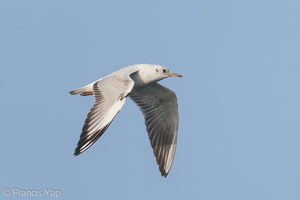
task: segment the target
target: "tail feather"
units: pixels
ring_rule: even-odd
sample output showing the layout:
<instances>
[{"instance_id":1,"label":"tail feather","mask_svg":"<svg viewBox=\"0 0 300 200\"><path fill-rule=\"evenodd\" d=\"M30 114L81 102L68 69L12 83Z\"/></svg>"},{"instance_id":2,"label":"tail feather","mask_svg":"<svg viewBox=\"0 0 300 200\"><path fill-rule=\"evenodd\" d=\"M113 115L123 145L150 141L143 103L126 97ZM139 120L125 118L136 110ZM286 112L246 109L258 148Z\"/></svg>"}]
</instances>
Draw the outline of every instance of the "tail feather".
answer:
<instances>
[{"instance_id":1,"label":"tail feather","mask_svg":"<svg viewBox=\"0 0 300 200\"><path fill-rule=\"evenodd\" d=\"M81 88L76 89L69 92L70 95L73 95L81 93L89 92L93 92L93 86L95 82L92 83Z\"/></svg>"}]
</instances>

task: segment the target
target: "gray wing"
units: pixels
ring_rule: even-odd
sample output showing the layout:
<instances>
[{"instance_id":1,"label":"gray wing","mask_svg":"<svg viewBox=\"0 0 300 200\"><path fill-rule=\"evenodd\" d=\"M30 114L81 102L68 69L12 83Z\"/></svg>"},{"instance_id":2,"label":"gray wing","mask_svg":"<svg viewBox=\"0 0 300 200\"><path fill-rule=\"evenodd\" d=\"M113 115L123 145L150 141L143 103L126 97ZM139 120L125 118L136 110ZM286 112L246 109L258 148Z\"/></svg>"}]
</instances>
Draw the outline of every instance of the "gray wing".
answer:
<instances>
[{"instance_id":1,"label":"gray wing","mask_svg":"<svg viewBox=\"0 0 300 200\"><path fill-rule=\"evenodd\" d=\"M128 94L132 89L134 85L134 81L130 78L130 74L127 76L122 76L122 79L119 75L105 77L97 82L93 85L93 90L95 101L93 106L89 112L83 126L81 135L74 153L76 156L80 154L86 150L97 141L106 130L109 126L124 104Z\"/></svg>"},{"instance_id":2,"label":"gray wing","mask_svg":"<svg viewBox=\"0 0 300 200\"><path fill-rule=\"evenodd\" d=\"M140 88L129 93L129 95L134 102L138 105L144 115L148 134L153 151L162 176L167 176L170 170L175 155L177 139L178 125L179 118L178 113L178 108L176 94L171 90L157 83L153 83L145 87Z\"/></svg>"}]
</instances>

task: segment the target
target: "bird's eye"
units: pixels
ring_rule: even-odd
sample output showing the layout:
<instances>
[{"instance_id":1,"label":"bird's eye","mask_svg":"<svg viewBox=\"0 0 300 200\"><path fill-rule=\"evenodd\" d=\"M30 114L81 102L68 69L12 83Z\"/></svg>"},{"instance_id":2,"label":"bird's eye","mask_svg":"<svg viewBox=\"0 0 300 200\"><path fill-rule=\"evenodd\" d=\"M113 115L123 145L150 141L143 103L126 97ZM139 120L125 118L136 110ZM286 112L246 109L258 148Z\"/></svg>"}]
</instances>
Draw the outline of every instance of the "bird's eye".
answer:
<instances>
[{"instance_id":1,"label":"bird's eye","mask_svg":"<svg viewBox=\"0 0 300 200\"><path fill-rule=\"evenodd\" d=\"M166 73L166 69L163 69L163 72Z\"/></svg>"}]
</instances>

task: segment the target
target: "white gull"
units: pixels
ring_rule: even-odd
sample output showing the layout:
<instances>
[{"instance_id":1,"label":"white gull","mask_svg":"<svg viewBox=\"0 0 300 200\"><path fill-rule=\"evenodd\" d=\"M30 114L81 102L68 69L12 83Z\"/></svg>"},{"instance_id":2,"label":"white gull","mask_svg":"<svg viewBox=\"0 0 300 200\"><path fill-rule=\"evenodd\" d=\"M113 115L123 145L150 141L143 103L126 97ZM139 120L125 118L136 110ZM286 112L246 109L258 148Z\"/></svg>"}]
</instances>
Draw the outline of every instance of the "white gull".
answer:
<instances>
[{"instance_id":1,"label":"white gull","mask_svg":"<svg viewBox=\"0 0 300 200\"><path fill-rule=\"evenodd\" d=\"M83 126L81 134L74 155L77 156L86 150L97 141L109 126L124 104L128 95L134 101L141 110L144 116L149 139L160 171L162 176L167 177L174 159L176 148L179 116L178 115L178 108L176 94L171 90L157 83L159 81L170 76L177 77L182 77L180 74L172 73L165 67L160 65L142 64L138 64L125 67L104 77L81 88L68 92L73 95L79 93L83 96L94 95L95 101L93 106L89 112Z\"/></svg>"}]
</instances>

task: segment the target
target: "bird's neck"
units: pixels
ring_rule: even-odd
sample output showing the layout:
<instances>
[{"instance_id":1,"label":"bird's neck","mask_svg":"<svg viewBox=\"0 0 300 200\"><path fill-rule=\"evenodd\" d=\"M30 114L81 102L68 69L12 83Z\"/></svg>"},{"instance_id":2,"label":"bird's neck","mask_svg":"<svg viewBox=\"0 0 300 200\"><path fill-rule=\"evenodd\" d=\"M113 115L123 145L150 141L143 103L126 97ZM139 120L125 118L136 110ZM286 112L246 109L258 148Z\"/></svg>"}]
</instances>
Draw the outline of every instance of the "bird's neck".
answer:
<instances>
[{"instance_id":1,"label":"bird's neck","mask_svg":"<svg viewBox=\"0 0 300 200\"><path fill-rule=\"evenodd\" d=\"M131 77L135 83L135 86L141 86L139 87L155 82L157 82L163 79L164 78L158 78L151 75L153 73L142 73L136 72L131 75Z\"/></svg>"}]
</instances>

